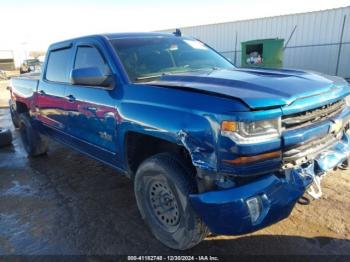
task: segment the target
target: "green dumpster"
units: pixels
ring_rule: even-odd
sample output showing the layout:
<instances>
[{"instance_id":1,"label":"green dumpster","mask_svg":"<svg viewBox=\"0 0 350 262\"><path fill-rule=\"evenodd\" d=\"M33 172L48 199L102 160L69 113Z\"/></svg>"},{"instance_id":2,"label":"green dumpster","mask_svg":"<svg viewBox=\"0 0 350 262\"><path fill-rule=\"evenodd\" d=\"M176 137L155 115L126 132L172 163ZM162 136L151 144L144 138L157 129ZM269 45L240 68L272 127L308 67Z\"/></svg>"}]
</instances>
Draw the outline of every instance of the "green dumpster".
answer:
<instances>
[{"instance_id":1,"label":"green dumpster","mask_svg":"<svg viewBox=\"0 0 350 262\"><path fill-rule=\"evenodd\" d=\"M283 65L283 53L284 39L261 39L259 40L254 40L241 43L242 47L242 51L241 66L244 67L258 67L277 68L281 68Z\"/></svg>"}]
</instances>

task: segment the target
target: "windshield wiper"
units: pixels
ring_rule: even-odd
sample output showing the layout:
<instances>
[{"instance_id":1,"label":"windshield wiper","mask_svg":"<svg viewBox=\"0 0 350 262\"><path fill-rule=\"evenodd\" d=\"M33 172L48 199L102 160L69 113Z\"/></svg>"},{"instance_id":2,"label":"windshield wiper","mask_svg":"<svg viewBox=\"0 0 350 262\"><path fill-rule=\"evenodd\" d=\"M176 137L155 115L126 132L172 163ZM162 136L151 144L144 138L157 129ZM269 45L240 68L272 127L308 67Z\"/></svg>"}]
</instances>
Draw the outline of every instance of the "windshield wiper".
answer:
<instances>
[{"instance_id":1,"label":"windshield wiper","mask_svg":"<svg viewBox=\"0 0 350 262\"><path fill-rule=\"evenodd\" d=\"M193 69L182 71L174 72L170 72L154 75L148 76L144 76L138 77L134 80L138 81L147 80L152 80L157 79L163 76L170 75L174 75L188 73L202 71L206 70L205 71L209 70L210 71L206 74L209 75L213 72L221 69L218 67L209 67L207 68L203 68Z\"/></svg>"},{"instance_id":2,"label":"windshield wiper","mask_svg":"<svg viewBox=\"0 0 350 262\"><path fill-rule=\"evenodd\" d=\"M145 76L135 78L136 81L149 80L155 79L159 78L165 74L158 74L160 75Z\"/></svg>"}]
</instances>

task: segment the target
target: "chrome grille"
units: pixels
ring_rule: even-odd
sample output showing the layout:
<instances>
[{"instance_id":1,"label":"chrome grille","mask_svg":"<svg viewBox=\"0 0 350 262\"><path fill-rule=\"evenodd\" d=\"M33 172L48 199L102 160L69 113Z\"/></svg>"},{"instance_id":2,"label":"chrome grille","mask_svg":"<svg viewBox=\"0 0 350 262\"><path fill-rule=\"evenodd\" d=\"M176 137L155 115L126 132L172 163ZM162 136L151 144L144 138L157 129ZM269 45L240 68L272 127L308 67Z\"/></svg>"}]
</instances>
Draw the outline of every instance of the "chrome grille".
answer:
<instances>
[{"instance_id":1,"label":"chrome grille","mask_svg":"<svg viewBox=\"0 0 350 262\"><path fill-rule=\"evenodd\" d=\"M282 116L282 127L287 130L292 129L298 128L306 126L310 124L316 123L336 115L342 111L345 107L345 102L343 99L336 102L328 104L318 108L290 115Z\"/></svg>"}]
</instances>

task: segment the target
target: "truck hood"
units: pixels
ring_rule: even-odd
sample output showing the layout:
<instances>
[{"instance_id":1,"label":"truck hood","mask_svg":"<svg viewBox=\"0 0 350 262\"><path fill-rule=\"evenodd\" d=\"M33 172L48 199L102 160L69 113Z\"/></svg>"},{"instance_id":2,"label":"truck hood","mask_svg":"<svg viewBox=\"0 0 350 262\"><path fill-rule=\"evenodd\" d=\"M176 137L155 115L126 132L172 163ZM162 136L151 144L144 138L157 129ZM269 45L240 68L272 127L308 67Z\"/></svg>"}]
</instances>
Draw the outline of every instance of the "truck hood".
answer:
<instances>
[{"instance_id":1,"label":"truck hood","mask_svg":"<svg viewBox=\"0 0 350 262\"><path fill-rule=\"evenodd\" d=\"M148 82L151 85L163 86L180 88L238 99L242 101L252 109L258 109L278 107L291 104L296 100L311 96L324 95L328 92L337 92L342 95L350 90L347 82L342 78L324 75L319 73L285 69L278 70L276 69L245 69L240 69L228 70L222 69L204 73L200 72L171 75L165 75L156 81Z\"/></svg>"}]
</instances>

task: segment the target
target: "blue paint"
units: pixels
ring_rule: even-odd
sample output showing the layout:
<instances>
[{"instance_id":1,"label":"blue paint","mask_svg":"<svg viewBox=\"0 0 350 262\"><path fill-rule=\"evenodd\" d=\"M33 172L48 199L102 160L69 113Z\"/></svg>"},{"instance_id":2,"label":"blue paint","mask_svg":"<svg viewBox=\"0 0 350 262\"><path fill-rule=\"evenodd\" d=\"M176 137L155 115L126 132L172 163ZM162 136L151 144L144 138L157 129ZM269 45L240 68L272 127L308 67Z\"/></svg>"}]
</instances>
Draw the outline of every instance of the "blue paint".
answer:
<instances>
[{"instance_id":1,"label":"blue paint","mask_svg":"<svg viewBox=\"0 0 350 262\"><path fill-rule=\"evenodd\" d=\"M220 234L242 234L251 232L276 222L288 216L293 208L295 203L303 192L302 188L298 186L293 186L271 174L247 185L232 189L205 193L197 195L191 195L191 201L194 208L209 227L212 232ZM250 217L246 203L243 201L253 196L262 195L265 194L270 202L265 208L267 211L259 223L253 226Z\"/></svg>"}]
</instances>

